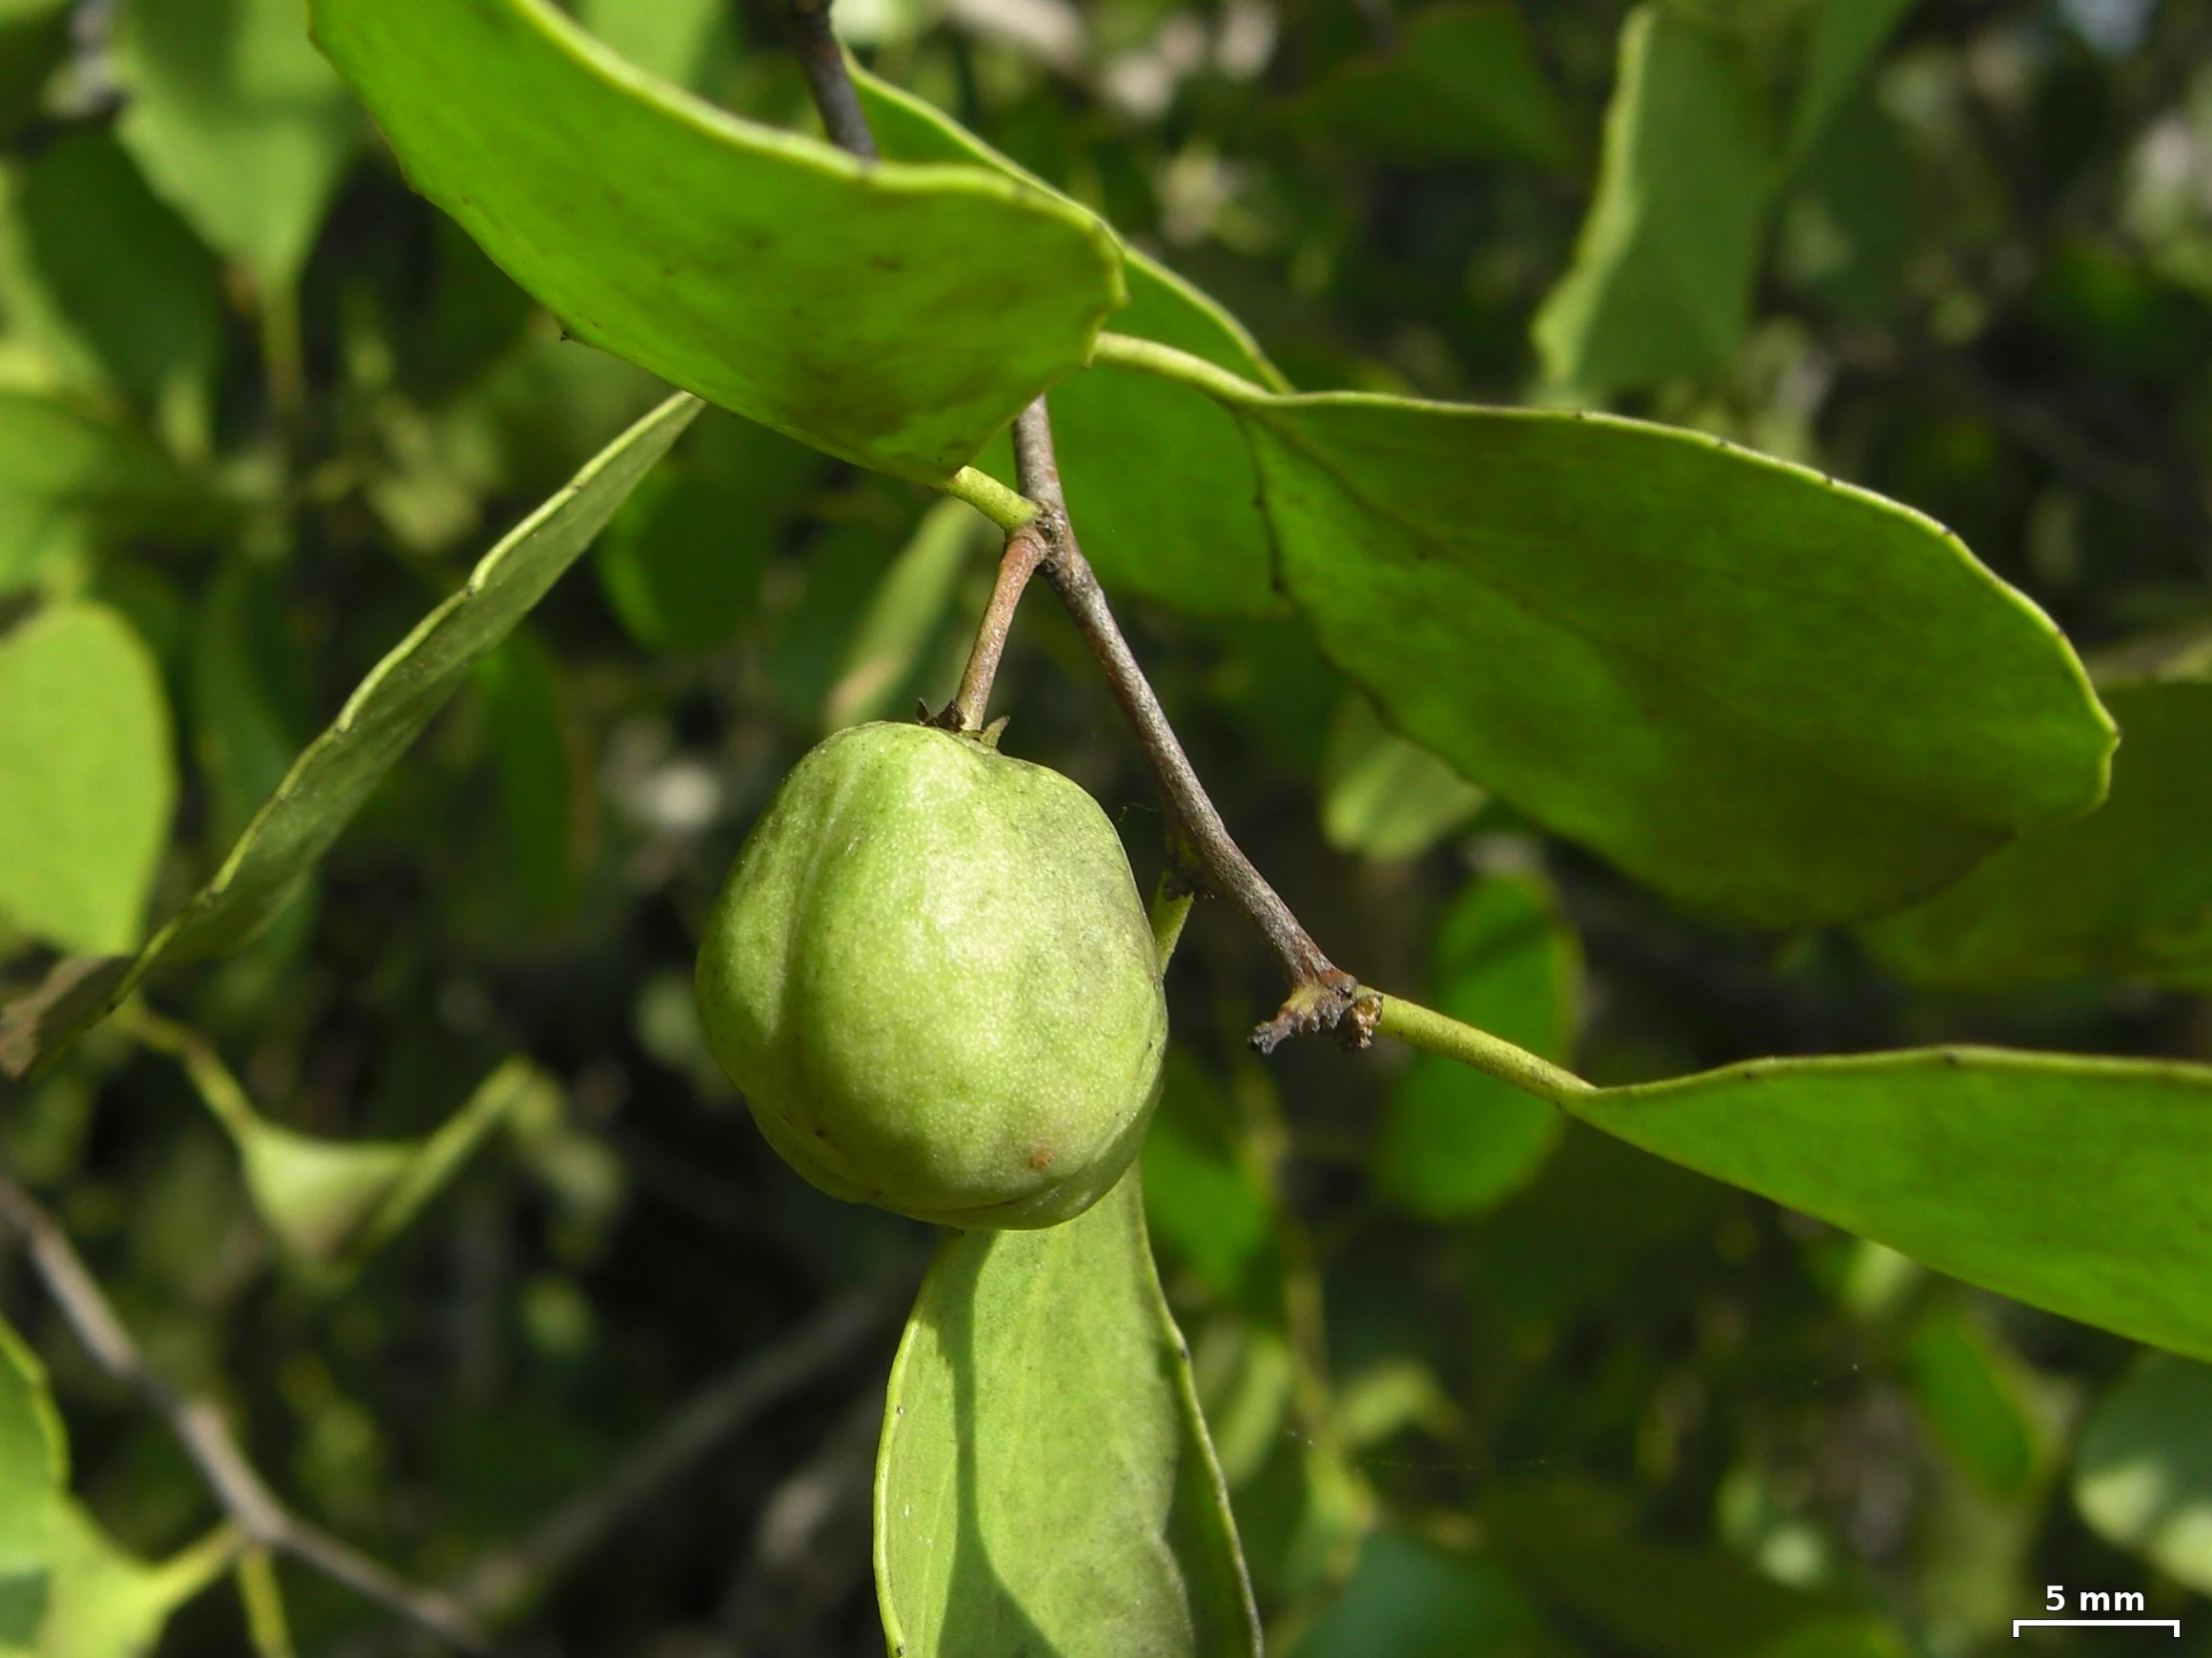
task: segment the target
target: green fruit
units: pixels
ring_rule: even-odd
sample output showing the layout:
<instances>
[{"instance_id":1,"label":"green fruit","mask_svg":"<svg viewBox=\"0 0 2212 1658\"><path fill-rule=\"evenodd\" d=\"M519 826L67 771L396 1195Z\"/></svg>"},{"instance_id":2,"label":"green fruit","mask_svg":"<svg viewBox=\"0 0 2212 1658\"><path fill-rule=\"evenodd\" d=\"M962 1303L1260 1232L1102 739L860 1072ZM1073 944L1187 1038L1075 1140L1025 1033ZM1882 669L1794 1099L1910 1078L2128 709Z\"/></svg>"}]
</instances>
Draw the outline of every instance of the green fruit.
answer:
<instances>
[{"instance_id":1,"label":"green fruit","mask_svg":"<svg viewBox=\"0 0 2212 1658\"><path fill-rule=\"evenodd\" d=\"M771 1144L806 1178L830 1194L961 1227L1042 1227L1074 1217L1108 1190L1134 1157L1158 1089L1167 1027L1159 968L1142 904L1114 829L1089 793L1056 772L1002 755L978 738L918 724L873 723L833 734L800 760L738 854L712 914L698 958L697 987L706 1039Z\"/></svg>"}]
</instances>

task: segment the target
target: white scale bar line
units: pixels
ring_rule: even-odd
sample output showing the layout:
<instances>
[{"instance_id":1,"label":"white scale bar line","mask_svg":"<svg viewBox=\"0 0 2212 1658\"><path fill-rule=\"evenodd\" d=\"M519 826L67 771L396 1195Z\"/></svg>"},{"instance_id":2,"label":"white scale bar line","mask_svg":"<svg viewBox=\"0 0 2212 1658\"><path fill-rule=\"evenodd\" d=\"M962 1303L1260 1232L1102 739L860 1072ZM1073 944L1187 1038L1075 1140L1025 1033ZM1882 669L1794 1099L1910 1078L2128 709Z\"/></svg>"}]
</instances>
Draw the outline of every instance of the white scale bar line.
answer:
<instances>
[{"instance_id":1,"label":"white scale bar line","mask_svg":"<svg viewBox=\"0 0 2212 1658\"><path fill-rule=\"evenodd\" d=\"M2178 1619L2016 1619L2012 1621L2013 1638L2017 1638L2022 1627L2169 1627L2176 1639L2180 1637L2180 1623Z\"/></svg>"}]
</instances>

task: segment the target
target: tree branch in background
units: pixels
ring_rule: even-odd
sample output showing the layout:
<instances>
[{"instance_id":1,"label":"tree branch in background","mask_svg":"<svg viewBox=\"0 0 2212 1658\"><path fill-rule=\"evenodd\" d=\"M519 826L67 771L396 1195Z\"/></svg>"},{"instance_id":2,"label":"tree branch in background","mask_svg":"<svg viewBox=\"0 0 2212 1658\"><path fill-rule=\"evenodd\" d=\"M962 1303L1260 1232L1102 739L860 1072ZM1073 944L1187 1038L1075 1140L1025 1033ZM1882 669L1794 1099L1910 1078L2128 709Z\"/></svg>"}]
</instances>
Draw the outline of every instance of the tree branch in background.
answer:
<instances>
[{"instance_id":1,"label":"tree branch in background","mask_svg":"<svg viewBox=\"0 0 2212 1658\"><path fill-rule=\"evenodd\" d=\"M693 1472L714 1450L764 1412L857 1357L892 1325L912 1298L913 1283L901 1278L847 1295L767 1351L751 1355L699 1390L597 1485L570 1499L527 1535L480 1560L453 1589L452 1600L486 1622L503 1622L519 1614L549 1583L665 1495L667 1488Z\"/></svg>"},{"instance_id":2,"label":"tree branch in background","mask_svg":"<svg viewBox=\"0 0 2212 1658\"><path fill-rule=\"evenodd\" d=\"M89 1355L111 1376L131 1387L167 1422L220 1502L249 1543L303 1562L422 1629L470 1651L483 1650L484 1641L458 1603L449 1596L409 1584L376 1561L290 1512L266 1485L238 1446L215 1402L181 1394L149 1367L98 1283L58 1223L14 1180L0 1173L0 1217L23 1236L41 1280Z\"/></svg>"}]
</instances>

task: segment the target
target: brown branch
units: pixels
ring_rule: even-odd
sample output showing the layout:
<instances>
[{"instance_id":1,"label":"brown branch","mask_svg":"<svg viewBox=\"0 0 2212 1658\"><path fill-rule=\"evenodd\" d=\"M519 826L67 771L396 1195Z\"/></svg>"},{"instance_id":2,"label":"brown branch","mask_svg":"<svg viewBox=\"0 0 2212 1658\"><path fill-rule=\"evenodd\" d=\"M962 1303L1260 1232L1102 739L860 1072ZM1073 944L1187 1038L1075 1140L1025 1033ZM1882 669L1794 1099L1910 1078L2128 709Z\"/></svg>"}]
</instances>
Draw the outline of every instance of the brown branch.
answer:
<instances>
[{"instance_id":1,"label":"brown branch","mask_svg":"<svg viewBox=\"0 0 2212 1658\"><path fill-rule=\"evenodd\" d=\"M1335 967L1237 846L1204 789L1111 613L1105 595L1076 540L1062 490L1046 401L1041 395L1017 418L1013 431L1018 484L1044 511L1012 534L993 600L954 707L965 728L978 725L1014 609L1031 571L1041 571L1067 608L1101 663L1168 803L1178 839L1211 890L1236 902L1258 926L1282 964L1291 992L1274 1017L1253 1031L1251 1042L1264 1053L1297 1033L1340 1028L1352 1045L1366 1045L1378 1004L1350 975ZM825 127L843 149L872 158L875 148L842 57L828 31L828 0L787 0L792 35ZM1009 569L1019 546L1032 538L1042 551L1033 561L1025 546L1019 557L1030 567Z\"/></svg>"},{"instance_id":2,"label":"brown branch","mask_svg":"<svg viewBox=\"0 0 2212 1658\"><path fill-rule=\"evenodd\" d=\"M595 1486L571 1498L525 1536L480 1560L453 1589L453 1600L487 1622L502 1622L518 1614L551 1581L664 1496L668 1488L690 1474L720 1445L771 1408L863 1353L911 1299L913 1283L902 1278L844 1296L768 1351L749 1356L700 1389Z\"/></svg>"},{"instance_id":3,"label":"brown branch","mask_svg":"<svg viewBox=\"0 0 2212 1658\"><path fill-rule=\"evenodd\" d=\"M1049 552L1040 568L1092 647L1143 751L1173 815L1178 836L1211 890L1234 901L1251 917L1278 956L1291 992L1277 1015L1254 1031L1251 1042L1264 1053L1299 1032L1336 1028L1360 999L1357 980L1333 965L1290 910L1235 843L1191 765L1157 697L1119 629L1103 591L1077 541L1066 508L1046 402L1041 396L1015 421L1014 436L1018 481L1024 493L1045 508L1035 525ZM1355 1021L1352 1039L1363 1045L1366 1030Z\"/></svg>"},{"instance_id":4,"label":"brown branch","mask_svg":"<svg viewBox=\"0 0 2212 1658\"><path fill-rule=\"evenodd\" d=\"M876 160L879 154L855 88L845 68L843 54L830 25L830 0L786 0L785 17L786 32L830 141L839 148L865 160Z\"/></svg>"},{"instance_id":5,"label":"brown branch","mask_svg":"<svg viewBox=\"0 0 2212 1658\"><path fill-rule=\"evenodd\" d=\"M182 1395L149 1367L98 1283L58 1223L17 1183L0 1173L0 1215L23 1236L40 1278L87 1352L110 1376L134 1389L170 1427L225 1511L249 1542L302 1561L422 1629L467 1650L481 1651L485 1644L458 1602L445 1595L411 1585L371 1558L292 1513L268 1488L235 1441L219 1407L213 1401Z\"/></svg>"},{"instance_id":6,"label":"brown branch","mask_svg":"<svg viewBox=\"0 0 2212 1658\"><path fill-rule=\"evenodd\" d=\"M1042 538L1028 525L1009 535L990 600L982 620L953 706L959 717L959 728L974 731L982 726L991 690L1017 607L1030 580L1048 551Z\"/></svg>"}]
</instances>

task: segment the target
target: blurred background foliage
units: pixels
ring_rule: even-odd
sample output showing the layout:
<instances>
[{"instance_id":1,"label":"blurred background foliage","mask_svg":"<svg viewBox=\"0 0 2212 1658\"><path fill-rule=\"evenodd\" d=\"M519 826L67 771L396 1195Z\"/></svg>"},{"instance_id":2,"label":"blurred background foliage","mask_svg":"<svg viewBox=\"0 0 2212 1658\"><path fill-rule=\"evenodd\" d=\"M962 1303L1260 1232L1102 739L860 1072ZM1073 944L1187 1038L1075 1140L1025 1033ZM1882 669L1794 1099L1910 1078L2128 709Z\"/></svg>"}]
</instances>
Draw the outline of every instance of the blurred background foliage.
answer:
<instances>
[{"instance_id":1,"label":"blurred background foliage","mask_svg":"<svg viewBox=\"0 0 2212 1658\"><path fill-rule=\"evenodd\" d=\"M817 1196L768 1153L703 1049L689 988L695 934L730 854L789 763L826 729L946 697L988 588L993 541L971 514L710 411L401 765L275 925L241 955L178 977L0 1103L5 1166L61 1217L162 1370L226 1404L260 1464L302 1510L424 1581L451 1582L609 1472L713 1380L858 1286L911 1284L926 1229ZM2195 0L1559 0L1417 6L1398 0L839 0L838 28L875 72L930 99L1225 301L1296 385L1613 408L1715 432L1878 489L1941 519L2088 652L2212 616L2212 14ZM1170 976L1177 1048L1144 1168L1157 1250L1191 1345L1275 1650L1308 1658L1490 1654L1824 1658L1989 1651L2051 1585L2143 1594L2212 1653L2212 1374L1930 1275L1909 1260L1650 1159L1445 1061L1298 1043L1263 1063L1240 1040L1280 995L1272 961L1234 914L1201 904ZM645 373L574 343L405 184L305 38L300 0L7 0L0 18L0 978L26 991L59 952L128 950L206 880L301 746L474 558L658 396ZM1865 939L1716 931L1540 833L1383 726L1287 615L1195 620L1123 595L1122 617L1230 825L1336 959L1613 1083L1744 1057L1958 1040L2212 1059L2212 1004L2127 961L2062 948L2010 991L1919 991L1882 972ZM600 1547L513 1600L516 1651L685 1658L878 1651L868 1560L868 1468L893 1323L681 1463ZM165 1429L75 1347L12 1245L0 1245L0 1309L45 1363L68 1431L72 1487L118 1555L177 1560L218 1514ZM1146 883L1160 865L1159 809L1078 635L1042 596L1025 609L1000 686L1010 750L1067 770L1107 804ZM769 9L709 0L578 0L580 18L636 63L759 120L813 124ZM280 1573L302 1654L404 1651L381 1612L289 1564ZM163 1655L241 1651L239 1602L210 1592L169 1619ZM2203 713L2175 725L2170 777L2198 811L2174 858L2212 844ZM1941 955L1952 929L1873 935L1892 966ZM128 1632L85 1634L65 1658L132 1651Z\"/></svg>"}]
</instances>

